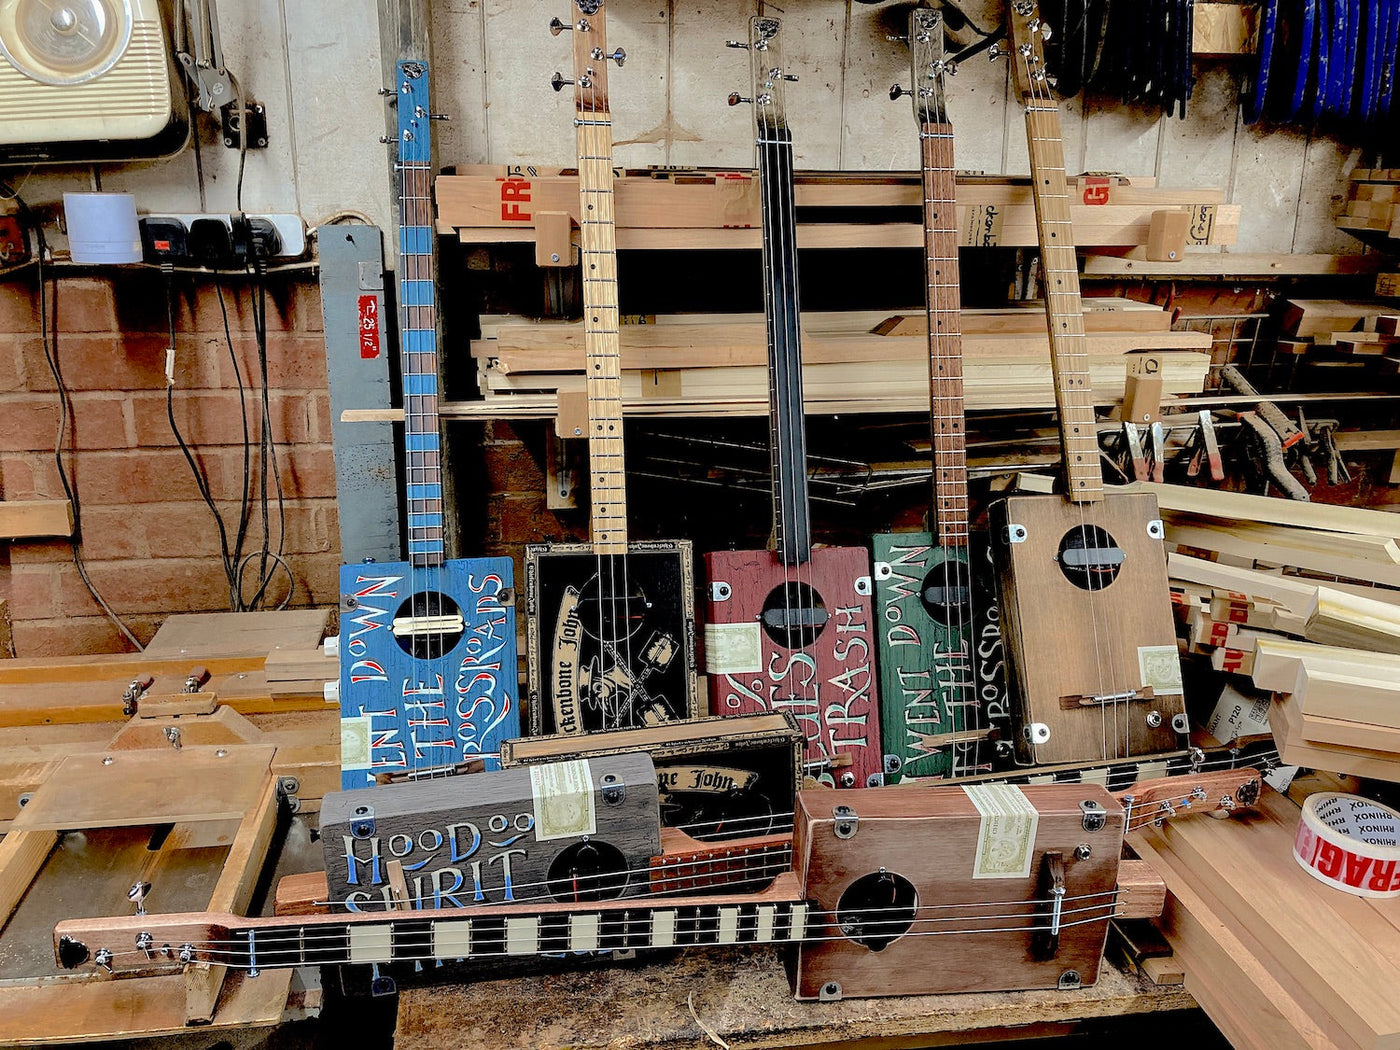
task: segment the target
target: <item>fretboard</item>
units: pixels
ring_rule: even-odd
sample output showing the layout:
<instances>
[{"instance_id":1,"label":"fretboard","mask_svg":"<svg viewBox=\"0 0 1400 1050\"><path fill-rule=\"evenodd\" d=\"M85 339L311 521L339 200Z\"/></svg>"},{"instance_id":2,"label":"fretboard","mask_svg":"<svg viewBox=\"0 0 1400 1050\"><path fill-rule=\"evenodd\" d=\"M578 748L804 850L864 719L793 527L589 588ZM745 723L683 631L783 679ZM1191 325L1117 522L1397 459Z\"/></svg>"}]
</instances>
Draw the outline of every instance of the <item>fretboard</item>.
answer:
<instances>
[{"instance_id":1,"label":"fretboard","mask_svg":"<svg viewBox=\"0 0 1400 1050\"><path fill-rule=\"evenodd\" d=\"M409 562L416 567L441 566L445 554L438 397L438 367L434 280L435 235L433 209L427 63L409 62L399 64L398 125L400 208L398 282L400 317L401 369L405 414L405 478Z\"/></svg>"},{"instance_id":2,"label":"fretboard","mask_svg":"<svg viewBox=\"0 0 1400 1050\"><path fill-rule=\"evenodd\" d=\"M586 387L588 403L591 504L591 541L599 553L625 554L627 550L627 510L624 462L615 222L610 114L605 104L579 110L576 118L580 200L579 216L586 359ZM603 11L591 16L593 30L588 36L595 47L604 41Z\"/></svg>"},{"instance_id":3,"label":"fretboard","mask_svg":"<svg viewBox=\"0 0 1400 1050\"><path fill-rule=\"evenodd\" d=\"M944 546L967 546L969 528L964 399L960 318L960 280L953 136L952 125L924 123L920 128L924 199L924 224L927 286L926 305L929 339L933 485L932 524L937 541Z\"/></svg>"},{"instance_id":4,"label":"fretboard","mask_svg":"<svg viewBox=\"0 0 1400 1050\"><path fill-rule=\"evenodd\" d=\"M1067 485L1067 499L1077 503L1102 501L1104 494L1088 355L1085 339L1078 272L1064 162L1059 111L1052 98L1027 99L1026 120L1050 340L1055 391Z\"/></svg>"},{"instance_id":5,"label":"fretboard","mask_svg":"<svg viewBox=\"0 0 1400 1050\"><path fill-rule=\"evenodd\" d=\"M806 441L800 344L795 211L793 183L793 154L789 129L764 121L761 115L757 140L761 194L762 234L770 405L770 449L772 466L776 551L784 565L795 565L809 560L812 545L806 471Z\"/></svg>"}]
</instances>

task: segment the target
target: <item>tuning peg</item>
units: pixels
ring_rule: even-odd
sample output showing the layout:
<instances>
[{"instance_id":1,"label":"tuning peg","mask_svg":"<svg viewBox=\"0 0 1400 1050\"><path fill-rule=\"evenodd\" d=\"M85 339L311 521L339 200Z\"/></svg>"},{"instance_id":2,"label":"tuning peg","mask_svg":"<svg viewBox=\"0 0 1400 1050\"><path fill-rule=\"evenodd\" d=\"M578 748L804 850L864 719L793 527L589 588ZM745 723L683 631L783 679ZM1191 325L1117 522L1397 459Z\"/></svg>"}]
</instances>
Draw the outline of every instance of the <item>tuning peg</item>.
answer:
<instances>
[{"instance_id":1,"label":"tuning peg","mask_svg":"<svg viewBox=\"0 0 1400 1050\"><path fill-rule=\"evenodd\" d=\"M1009 58L1010 54L1010 49L997 44L992 44L987 51L989 61L994 62L1003 58Z\"/></svg>"},{"instance_id":2,"label":"tuning peg","mask_svg":"<svg viewBox=\"0 0 1400 1050\"><path fill-rule=\"evenodd\" d=\"M735 106L741 103L752 103L754 99L747 97L743 97L737 92L733 92L728 97L728 105Z\"/></svg>"},{"instance_id":3,"label":"tuning peg","mask_svg":"<svg viewBox=\"0 0 1400 1050\"><path fill-rule=\"evenodd\" d=\"M909 41L909 36L902 34L886 34L885 38L888 42L897 43L903 43L907 44Z\"/></svg>"},{"instance_id":4,"label":"tuning peg","mask_svg":"<svg viewBox=\"0 0 1400 1050\"><path fill-rule=\"evenodd\" d=\"M153 959L155 954L154 949L154 939L152 934L148 931L142 931L137 936L135 940L136 948L144 953L148 959Z\"/></svg>"},{"instance_id":5,"label":"tuning peg","mask_svg":"<svg viewBox=\"0 0 1400 1050\"><path fill-rule=\"evenodd\" d=\"M768 70L768 77L772 80L781 80L789 82L798 82L799 78L797 75L789 74L784 73L781 69L775 67Z\"/></svg>"},{"instance_id":6,"label":"tuning peg","mask_svg":"<svg viewBox=\"0 0 1400 1050\"><path fill-rule=\"evenodd\" d=\"M95 965L110 974L113 972L112 961L113 963L113 954L110 949L104 948L100 948L94 955L93 960Z\"/></svg>"},{"instance_id":7,"label":"tuning peg","mask_svg":"<svg viewBox=\"0 0 1400 1050\"><path fill-rule=\"evenodd\" d=\"M382 144L388 144L395 143L397 140L386 135L382 135L378 137L378 141Z\"/></svg>"},{"instance_id":8,"label":"tuning peg","mask_svg":"<svg viewBox=\"0 0 1400 1050\"><path fill-rule=\"evenodd\" d=\"M896 83L889 90L889 97L891 101L897 101L900 97L913 93L908 89L906 89Z\"/></svg>"},{"instance_id":9,"label":"tuning peg","mask_svg":"<svg viewBox=\"0 0 1400 1050\"><path fill-rule=\"evenodd\" d=\"M557 92L561 91L563 86L575 84L573 80L564 78L561 73L555 72L551 78L550 83L553 89Z\"/></svg>"},{"instance_id":10,"label":"tuning peg","mask_svg":"<svg viewBox=\"0 0 1400 1050\"><path fill-rule=\"evenodd\" d=\"M428 114L428 119L438 121L450 121L451 119L450 115L437 113L435 114Z\"/></svg>"},{"instance_id":11,"label":"tuning peg","mask_svg":"<svg viewBox=\"0 0 1400 1050\"><path fill-rule=\"evenodd\" d=\"M549 32L556 37L561 33L567 31L572 32L574 28L571 24L564 23L556 17L551 19L548 25Z\"/></svg>"},{"instance_id":12,"label":"tuning peg","mask_svg":"<svg viewBox=\"0 0 1400 1050\"><path fill-rule=\"evenodd\" d=\"M137 915L146 915L144 900L152 887L150 883L138 881L127 891L127 898L137 905Z\"/></svg>"},{"instance_id":13,"label":"tuning peg","mask_svg":"<svg viewBox=\"0 0 1400 1050\"><path fill-rule=\"evenodd\" d=\"M728 40L724 42L727 48L744 49L749 49L750 46L747 42L734 40Z\"/></svg>"},{"instance_id":14,"label":"tuning peg","mask_svg":"<svg viewBox=\"0 0 1400 1050\"><path fill-rule=\"evenodd\" d=\"M620 69L623 65L626 58L626 53L621 47L617 47L612 54L605 54L601 48L594 48L591 53L591 57L596 61L615 61Z\"/></svg>"},{"instance_id":15,"label":"tuning peg","mask_svg":"<svg viewBox=\"0 0 1400 1050\"><path fill-rule=\"evenodd\" d=\"M393 88L382 87L378 89L377 94L382 97L396 97L396 92Z\"/></svg>"}]
</instances>

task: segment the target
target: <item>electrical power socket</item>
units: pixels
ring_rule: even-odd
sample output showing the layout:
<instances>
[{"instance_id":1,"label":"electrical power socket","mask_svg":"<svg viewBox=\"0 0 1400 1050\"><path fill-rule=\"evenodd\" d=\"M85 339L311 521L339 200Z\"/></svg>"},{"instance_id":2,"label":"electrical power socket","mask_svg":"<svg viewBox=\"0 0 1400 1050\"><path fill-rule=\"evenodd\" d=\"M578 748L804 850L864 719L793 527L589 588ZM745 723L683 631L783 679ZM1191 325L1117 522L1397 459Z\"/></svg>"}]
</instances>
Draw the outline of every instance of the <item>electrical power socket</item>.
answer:
<instances>
[{"instance_id":1,"label":"electrical power socket","mask_svg":"<svg viewBox=\"0 0 1400 1050\"><path fill-rule=\"evenodd\" d=\"M247 213L249 219L265 219L275 227L281 240L280 251L272 258L283 259L296 259L304 255L307 250L305 224L299 215L289 214ZM232 215L219 213L152 213L149 217L177 220L189 231L193 221L201 219L215 219L232 229Z\"/></svg>"}]
</instances>

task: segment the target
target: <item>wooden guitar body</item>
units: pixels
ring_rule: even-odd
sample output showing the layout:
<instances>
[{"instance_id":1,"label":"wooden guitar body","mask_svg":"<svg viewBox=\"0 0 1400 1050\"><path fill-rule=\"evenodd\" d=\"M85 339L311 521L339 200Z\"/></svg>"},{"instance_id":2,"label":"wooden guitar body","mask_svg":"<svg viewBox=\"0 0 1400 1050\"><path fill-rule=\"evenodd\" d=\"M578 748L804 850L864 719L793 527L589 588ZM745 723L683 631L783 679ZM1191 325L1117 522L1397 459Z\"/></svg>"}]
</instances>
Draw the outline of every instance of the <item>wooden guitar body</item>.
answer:
<instances>
[{"instance_id":1,"label":"wooden guitar body","mask_svg":"<svg viewBox=\"0 0 1400 1050\"><path fill-rule=\"evenodd\" d=\"M526 555L527 659L531 734L578 734L639 727L697 715L697 698L692 557L690 541L656 541L629 543L626 556L599 555L590 544L528 545Z\"/></svg>"},{"instance_id":2,"label":"wooden guitar body","mask_svg":"<svg viewBox=\"0 0 1400 1050\"><path fill-rule=\"evenodd\" d=\"M1109 493L1101 502L1080 506L1050 495L1013 496L991 507L991 518L1001 570L1003 638L1018 658L1012 662L1020 751L1038 764L1084 760L1123 759L1168 751L1180 745L1186 727L1175 628L1169 603L1160 598L1169 591L1156 498L1150 494ZM1106 568L1079 572L1071 565L1073 541L1085 528L1103 530L1124 556L1115 574ZM1131 692L1138 696L1113 700Z\"/></svg>"},{"instance_id":3,"label":"wooden guitar body","mask_svg":"<svg viewBox=\"0 0 1400 1050\"><path fill-rule=\"evenodd\" d=\"M867 552L858 548L813 548L809 561L786 567L774 551L721 551L705 554L709 590L706 633L706 662L713 714L791 713L805 736L808 773L828 785L861 786L879 783L884 769L875 678L875 646ZM771 625L778 614L812 608L826 620L806 645L790 646L800 632L795 628L789 633Z\"/></svg>"},{"instance_id":4,"label":"wooden guitar body","mask_svg":"<svg viewBox=\"0 0 1400 1050\"><path fill-rule=\"evenodd\" d=\"M1095 785L1029 787L908 787L847 792L801 792L794 835L794 865L802 880L801 893L813 903L807 942L799 946L792 972L794 995L801 1000L1080 986L1095 982L1114 904L1125 819L1124 808L1104 789ZM1050 867L1061 870L1064 894L1057 944L1037 943L1037 931L1049 929ZM997 807L1023 812L997 816Z\"/></svg>"},{"instance_id":5,"label":"wooden guitar body","mask_svg":"<svg viewBox=\"0 0 1400 1050\"><path fill-rule=\"evenodd\" d=\"M949 778L993 772L994 742L1009 737L1010 702L1007 693L996 570L987 545L939 546L931 533L903 533L873 536L875 606L877 624L881 726L885 755L899 758L900 771L886 774L888 784L905 778ZM951 606L941 599L952 589L970 589L970 601Z\"/></svg>"}]
</instances>

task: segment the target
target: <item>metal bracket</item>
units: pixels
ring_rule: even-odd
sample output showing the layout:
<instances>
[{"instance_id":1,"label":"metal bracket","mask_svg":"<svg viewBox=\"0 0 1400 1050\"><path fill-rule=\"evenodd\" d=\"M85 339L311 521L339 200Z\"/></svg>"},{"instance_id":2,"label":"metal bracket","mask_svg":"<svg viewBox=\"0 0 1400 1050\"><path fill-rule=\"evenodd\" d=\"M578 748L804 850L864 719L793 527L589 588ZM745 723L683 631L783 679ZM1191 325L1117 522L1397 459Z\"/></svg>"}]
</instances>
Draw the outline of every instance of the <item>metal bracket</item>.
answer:
<instances>
[{"instance_id":1,"label":"metal bracket","mask_svg":"<svg viewBox=\"0 0 1400 1050\"><path fill-rule=\"evenodd\" d=\"M1165 534L1162 519L1153 519L1147 523L1146 528L1149 537L1159 540L1163 539Z\"/></svg>"},{"instance_id":2,"label":"metal bracket","mask_svg":"<svg viewBox=\"0 0 1400 1050\"><path fill-rule=\"evenodd\" d=\"M893 574L891 563L878 561L874 563L874 580L881 581L891 578Z\"/></svg>"},{"instance_id":3,"label":"metal bracket","mask_svg":"<svg viewBox=\"0 0 1400 1050\"><path fill-rule=\"evenodd\" d=\"M870 576L863 576L856 579L855 584L855 590L858 595L865 596L870 596L873 592L872 584Z\"/></svg>"},{"instance_id":4,"label":"metal bracket","mask_svg":"<svg viewBox=\"0 0 1400 1050\"><path fill-rule=\"evenodd\" d=\"M376 826L373 807L364 803L356 807L352 812L352 817L350 823L350 831L353 838L360 839L371 838L375 833Z\"/></svg>"},{"instance_id":5,"label":"metal bracket","mask_svg":"<svg viewBox=\"0 0 1400 1050\"><path fill-rule=\"evenodd\" d=\"M899 755L891 754L885 754L883 761L883 772L887 775L891 775L899 773L902 769L903 761Z\"/></svg>"},{"instance_id":6,"label":"metal bracket","mask_svg":"<svg viewBox=\"0 0 1400 1050\"><path fill-rule=\"evenodd\" d=\"M297 795L299 788L299 779L294 776L280 776L278 780L278 795L280 800L290 814L294 814L300 811L300 801Z\"/></svg>"},{"instance_id":7,"label":"metal bracket","mask_svg":"<svg viewBox=\"0 0 1400 1050\"><path fill-rule=\"evenodd\" d=\"M601 781L602 787L602 797L605 804L615 806L622 804L626 797L626 788L619 780L616 774L610 773L603 776Z\"/></svg>"},{"instance_id":8,"label":"metal bracket","mask_svg":"<svg viewBox=\"0 0 1400 1050\"><path fill-rule=\"evenodd\" d=\"M1017 523L1009 523L1005 526L1003 537L1004 541L1011 544L1015 544L1025 542L1028 538L1028 531L1025 526Z\"/></svg>"},{"instance_id":9,"label":"metal bracket","mask_svg":"<svg viewBox=\"0 0 1400 1050\"><path fill-rule=\"evenodd\" d=\"M721 581L711 582L711 600L718 602L727 601L731 597L732 591L729 584Z\"/></svg>"},{"instance_id":10,"label":"metal bracket","mask_svg":"<svg viewBox=\"0 0 1400 1050\"><path fill-rule=\"evenodd\" d=\"M1080 988L1082 983L1081 977L1078 971L1071 969L1060 975L1057 986L1059 990L1075 990Z\"/></svg>"},{"instance_id":11,"label":"metal bracket","mask_svg":"<svg viewBox=\"0 0 1400 1050\"><path fill-rule=\"evenodd\" d=\"M1189 720L1187 716L1184 712L1180 712L1172 716L1171 727L1177 734L1185 734L1189 733Z\"/></svg>"},{"instance_id":12,"label":"metal bracket","mask_svg":"<svg viewBox=\"0 0 1400 1050\"><path fill-rule=\"evenodd\" d=\"M828 981L820 987L818 997L819 1001L828 1002L840 1001L843 997L842 987L840 983L836 981Z\"/></svg>"},{"instance_id":13,"label":"metal bracket","mask_svg":"<svg viewBox=\"0 0 1400 1050\"><path fill-rule=\"evenodd\" d=\"M845 840L853 839L857 832L860 819L852 807L842 804L833 807L833 817L835 822L833 828L836 837Z\"/></svg>"},{"instance_id":14,"label":"metal bracket","mask_svg":"<svg viewBox=\"0 0 1400 1050\"><path fill-rule=\"evenodd\" d=\"M1091 833L1101 831L1106 826L1106 812L1103 806L1095 800L1083 800L1080 804L1082 819L1082 826L1085 831Z\"/></svg>"},{"instance_id":15,"label":"metal bracket","mask_svg":"<svg viewBox=\"0 0 1400 1050\"><path fill-rule=\"evenodd\" d=\"M1046 723L1030 723L1023 727L1023 734L1028 743L1035 745L1043 745L1049 741L1051 734L1050 728Z\"/></svg>"}]
</instances>

